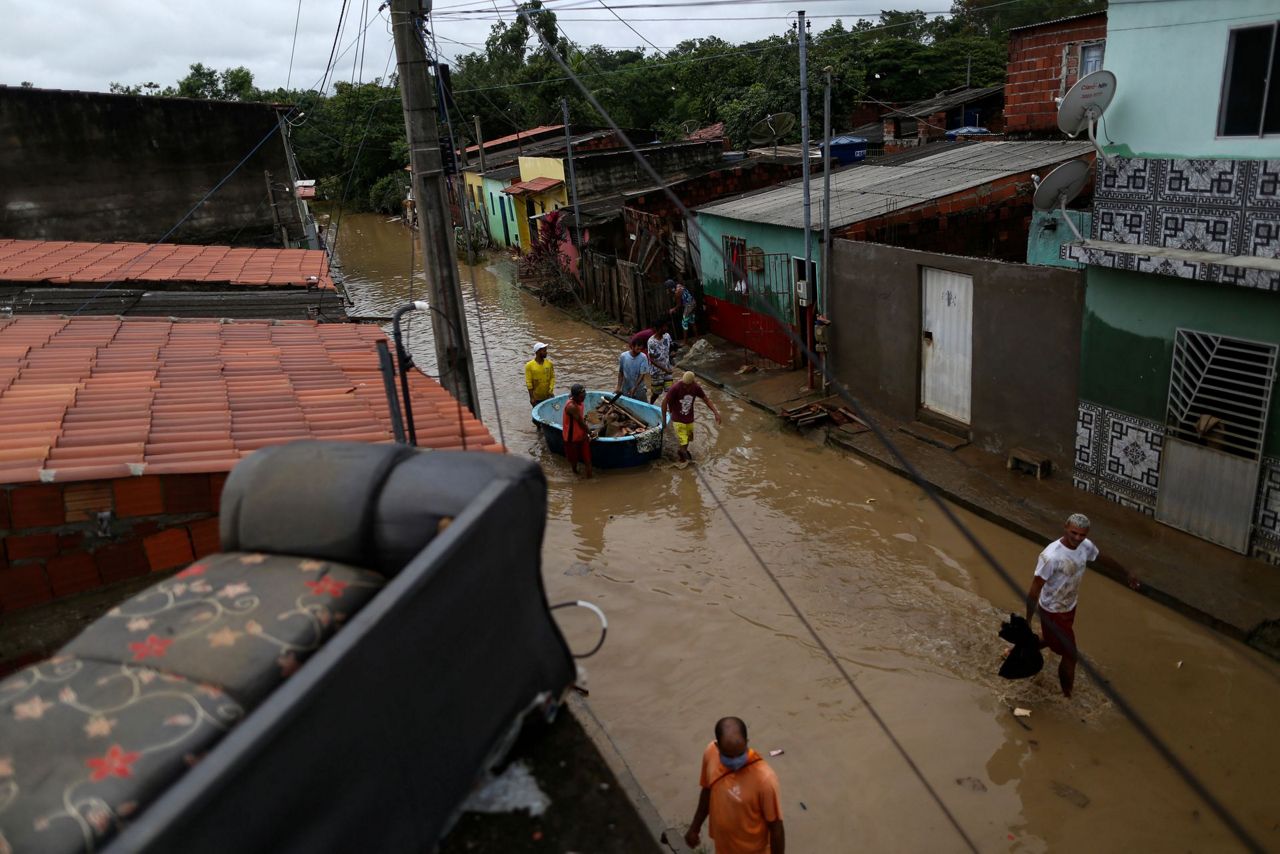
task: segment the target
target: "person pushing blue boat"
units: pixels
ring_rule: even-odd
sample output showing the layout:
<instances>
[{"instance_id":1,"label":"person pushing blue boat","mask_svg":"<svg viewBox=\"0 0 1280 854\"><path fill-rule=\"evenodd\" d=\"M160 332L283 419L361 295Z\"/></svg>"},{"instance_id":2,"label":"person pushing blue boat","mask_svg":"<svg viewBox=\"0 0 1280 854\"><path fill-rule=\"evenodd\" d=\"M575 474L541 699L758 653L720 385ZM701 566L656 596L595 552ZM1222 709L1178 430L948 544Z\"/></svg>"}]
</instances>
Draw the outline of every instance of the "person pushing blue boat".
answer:
<instances>
[{"instance_id":1,"label":"person pushing blue boat","mask_svg":"<svg viewBox=\"0 0 1280 854\"><path fill-rule=\"evenodd\" d=\"M651 387L651 366L642 345L638 339L634 338L629 342L628 349L620 354L618 365L618 377L615 395L621 395L645 403L649 403Z\"/></svg>"}]
</instances>

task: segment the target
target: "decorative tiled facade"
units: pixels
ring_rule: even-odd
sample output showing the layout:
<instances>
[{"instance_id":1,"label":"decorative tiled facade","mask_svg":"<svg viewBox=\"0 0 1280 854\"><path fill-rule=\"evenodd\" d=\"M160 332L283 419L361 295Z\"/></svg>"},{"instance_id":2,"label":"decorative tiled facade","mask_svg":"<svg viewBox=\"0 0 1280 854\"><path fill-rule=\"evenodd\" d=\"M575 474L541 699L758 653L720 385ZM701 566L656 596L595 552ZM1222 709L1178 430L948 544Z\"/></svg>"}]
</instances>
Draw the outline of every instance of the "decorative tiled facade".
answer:
<instances>
[{"instance_id":1,"label":"decorative tiled facade","mask_svg":"<svg viewBox=\"0 0 1280 854\"><path fill-rule=\"evenodd\" d=\"M1073 483L1076 487L1152 516L1155 512L1164 430L1162 425L1081 400L1078 407ZM1250 553L1255 557L1280 566L1280 458L1263 457L1261 465Z\"/></svg>"},{"instance_id":2,"label":"decorative tiled facade","mask_svg":"<svg viewBox=\"0 0 1280 854\"><path fill-rule=\"evenodd\" d=\"M1160 457L1163 447L1164 429L1160 424L1096 405L1086 401L1079 401L1073 482L1076 486L1142 512L1150 516L1154 515L1158 485Z\"/></svg>"},{"instance_id":3,"label":"decorative tiled facade","mask_svg":"<svg viewBox=\"0 0 1280 854\"><path fill-rule=\"evenodd\" d=\"M1067 243L1061 250L1061 257L1091 265L1153 273L1280 292L1280 271L1144 254L1142 246L1257 258L1280 258L1280 160L1152 159L1115 158L1110 166L1098 160L1091 239L1130 246L1134 249L1106 251Z\"/></svg>"},{"instance_id":4,"label":"decorative tiled facade","mask_svg":"<svg viewBox=\"0 0 1280 854\"><path fill-rule=\"evenodd\" d=\"M1280 458L1263 458L1256 508L1254 530L1251 552L1253 556L1280 566Z\"/></svg>"}]
</instances>

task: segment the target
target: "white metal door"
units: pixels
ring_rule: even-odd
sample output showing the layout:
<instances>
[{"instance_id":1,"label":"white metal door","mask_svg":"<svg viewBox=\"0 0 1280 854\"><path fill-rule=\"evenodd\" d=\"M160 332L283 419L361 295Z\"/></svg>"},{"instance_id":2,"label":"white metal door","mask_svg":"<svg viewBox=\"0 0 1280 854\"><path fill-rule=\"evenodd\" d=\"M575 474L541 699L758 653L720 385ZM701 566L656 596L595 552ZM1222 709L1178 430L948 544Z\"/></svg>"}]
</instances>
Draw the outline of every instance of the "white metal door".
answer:
<instances>
[{"instance_id":1,"label":"white metal door","mask_svg":"<svg viewBox=\"0 0 1280 854\"><path fill-rule=\"evenodd\" d=\"M970 422L972 343L973 286L972 276L927 267L922 269L922 292L921 399L924 408L966 424Z\"/></svg>"}]
</instances>

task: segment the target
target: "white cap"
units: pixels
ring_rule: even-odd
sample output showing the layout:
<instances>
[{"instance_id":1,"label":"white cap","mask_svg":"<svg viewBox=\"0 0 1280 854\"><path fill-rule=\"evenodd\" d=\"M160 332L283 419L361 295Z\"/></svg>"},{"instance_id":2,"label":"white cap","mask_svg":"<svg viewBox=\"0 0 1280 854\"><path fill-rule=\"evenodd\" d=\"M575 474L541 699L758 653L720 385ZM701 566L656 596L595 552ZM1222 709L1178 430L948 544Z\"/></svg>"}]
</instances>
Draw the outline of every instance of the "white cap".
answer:
<instances>
[{"instance_id":1,"label":"white cap","mask_svg":"<svg viewBox=\"0 0 1280 854\"><path fill-rule=\"evenodd\" d=\"M549 346L545 343L541 342L537 342L533 347L533 352L536 357L537 352L541 350L545 349Z\"/></svg>"}]
</instances>

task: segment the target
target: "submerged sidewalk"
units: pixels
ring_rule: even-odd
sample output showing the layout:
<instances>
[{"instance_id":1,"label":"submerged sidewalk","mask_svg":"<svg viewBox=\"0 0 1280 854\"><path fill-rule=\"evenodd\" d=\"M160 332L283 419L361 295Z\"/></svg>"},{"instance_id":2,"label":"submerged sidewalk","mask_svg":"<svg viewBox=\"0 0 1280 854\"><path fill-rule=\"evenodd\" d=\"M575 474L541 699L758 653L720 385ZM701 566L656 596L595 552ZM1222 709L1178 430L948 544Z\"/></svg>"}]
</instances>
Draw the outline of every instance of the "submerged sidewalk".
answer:
<instances>
[{"instance_id":1,"label":"submerged sidewalk","mask_svg":"<svg viewBox=\"0 0 1280 854\"><path fill-rule=\"evenodd\" d=\"M1065 518L1075 511L1088 515L1109 553L1141 581L1141 594L1280 659L1280 569L1228 550L1165 525L1104 498L1075 488L1068 472L1057 471L1045 480L1006 470L1004 459L969 444L954 451L930 444L899 429L901 423L872 410L867 413L877 421L926 480L946 499L988 520L1042 545L1060 536ZM806 371L778 369L736 373L744 363L740 351L719 347L714 354L688 367L711 383L772 412L827 395L806 391ZM857 433L823 425L827 443L856 454L905 476L906 472L871 432ZM1102 575L1113 575L1100 567L1093 568Z\"/></svg>"}]
</instances>

